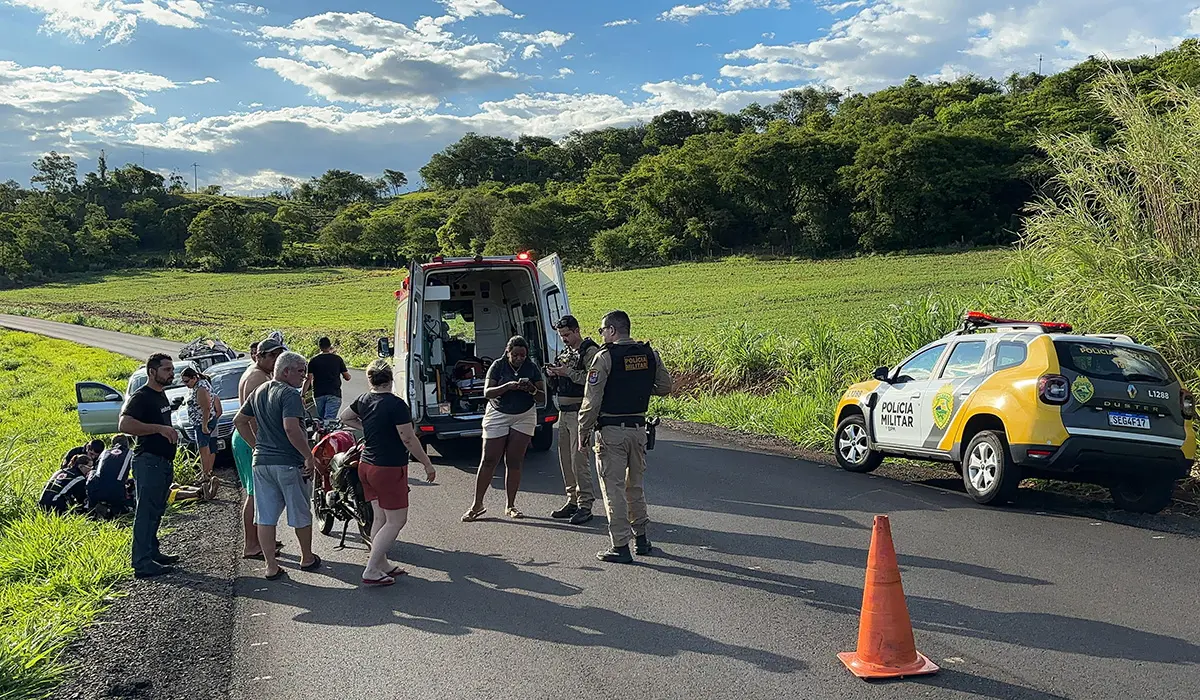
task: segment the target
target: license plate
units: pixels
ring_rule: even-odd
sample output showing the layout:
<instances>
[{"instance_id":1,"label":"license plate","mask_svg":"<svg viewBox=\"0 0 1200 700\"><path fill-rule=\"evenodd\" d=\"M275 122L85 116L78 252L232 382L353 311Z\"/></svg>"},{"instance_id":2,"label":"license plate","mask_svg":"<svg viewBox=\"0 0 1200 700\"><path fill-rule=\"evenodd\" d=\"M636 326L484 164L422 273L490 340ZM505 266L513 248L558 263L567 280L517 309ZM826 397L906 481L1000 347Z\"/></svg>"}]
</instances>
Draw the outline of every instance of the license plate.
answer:
<instances>
[{"instance_id":1,"label":"license plate","mask_svg":"<svg viewBox=\"0 0 1200 700\"><path fill-rule=\"evenodd\" d=\"M1145 415L1116 412L1110 412L1108 415L1110 425L1117 427L1142 429L1147 430L1151 428L1150 417Z\"/></svg>"}]
</instances>

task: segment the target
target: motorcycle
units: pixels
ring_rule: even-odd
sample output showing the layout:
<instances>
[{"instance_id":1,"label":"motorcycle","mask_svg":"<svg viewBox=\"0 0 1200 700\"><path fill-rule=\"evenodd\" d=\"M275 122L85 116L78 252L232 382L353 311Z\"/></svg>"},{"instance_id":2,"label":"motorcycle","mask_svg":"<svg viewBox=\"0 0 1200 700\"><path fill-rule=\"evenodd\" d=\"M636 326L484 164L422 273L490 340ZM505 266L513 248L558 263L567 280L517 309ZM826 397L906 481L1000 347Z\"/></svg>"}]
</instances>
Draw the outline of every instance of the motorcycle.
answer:
<instances>
[{"instance_id":1,"label":"motorcycle","mask_svg":"<svg viewBox=\"0 0 1200 700\"><path fill-rule=\"evenodd\" d=\"M338 549L344 549L347 532L351 521L355 522L362 540L370 545L374 514L372 507L364 498L362 484L357 471L363 446L363 441L356 442L353 435L336 422L326 423L314 419L309 422L309 434L317 481L314 485L312 499L313 515L320 522L322 535L330 535L337 520L344 521Z\"/></svg>"}]
</instances>

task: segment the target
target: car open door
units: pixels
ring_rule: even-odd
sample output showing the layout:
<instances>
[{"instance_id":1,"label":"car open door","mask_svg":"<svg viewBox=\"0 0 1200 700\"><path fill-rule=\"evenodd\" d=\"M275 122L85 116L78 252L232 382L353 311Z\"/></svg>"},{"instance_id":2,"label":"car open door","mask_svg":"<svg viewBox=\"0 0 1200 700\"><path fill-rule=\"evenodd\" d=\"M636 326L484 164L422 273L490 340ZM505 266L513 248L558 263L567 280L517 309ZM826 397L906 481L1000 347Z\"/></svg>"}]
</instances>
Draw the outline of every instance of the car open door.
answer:
<instances>
[{"instance_id":1,"label":"car open door","mask_svg":"<svg viewBox=\"0 0 1200 700\"><path fill-rule=\"evenodd\" d=\"M96 382L77 382L75 386L78 418L83 432L92 435L104 435L117 433L120 414L124 401L124 396L117 390L105 384Z\"/></svg>"},{"instance_id":2,"label":"car open door","mask_svg":"<svg viewBox=\"0 0 1200 700\"><path fill-rule=\"evenodd\" d=\"M394 356L394 372L395 392L408 403L414 417L419 420L424 417L423 391L418 389L418 383L423 382L421 366L421 334L425 278L424 270L419 262L414 261L410 265L406 289L401 290L398 306L395 331L396 346Z\"/></svg>"},{"instance_id":3,"label":"car open door","mask_svg":"<svg viewBox=\"0 0 1200 700\"><path fill-rule=\"evenodd\" d=\"M570 310L561 258L555 253L538 261L540 289L546 316L546 344L551 358L557 356L564 348L563 344L553 325L564 316L570 314Z\"/></svg>"}]
</instances>

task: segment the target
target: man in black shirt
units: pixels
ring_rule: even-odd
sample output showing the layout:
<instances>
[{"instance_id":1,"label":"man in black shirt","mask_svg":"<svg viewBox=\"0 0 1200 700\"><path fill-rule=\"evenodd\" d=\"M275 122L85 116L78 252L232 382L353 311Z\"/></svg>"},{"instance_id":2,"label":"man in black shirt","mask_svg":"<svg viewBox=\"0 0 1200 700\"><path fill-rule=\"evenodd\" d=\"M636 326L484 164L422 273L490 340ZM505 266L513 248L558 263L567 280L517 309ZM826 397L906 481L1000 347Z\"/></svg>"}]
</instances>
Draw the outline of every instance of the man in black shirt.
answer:
<instances>
[{"instance_id":1,"label":"man in black shirt","mask_svg":"<svg viewBox=\"0 0 1200 700\"><path fill-rule=\"evenodd\" d=\"M318 342L320 353L309 360L308 369L302 393L306 393L312 386L317 418L323 421L334 421L337 417L342 403L341 380L350 381L351 376L342 358L334 352L332 344L328 337L321 337Z\"/></svg>"},{"instance_id":2,"label":"man in black shirt","mask_svg":"<svg viewBox=\"0 0 1200 700\"><path fill-rule=\"evenodd\" d=\"M94 439L84 445L73 448L64 455L60 463L60 469L64 469L69 466L73 458L77 455L86 454L95 465L105 447L104 441L98 439Z\"/></svg>"},{"instance_id":3,"label":"man in black shirt","mask_svg":"<svg viewBox=\"0 0 1200 700\"><path fill-rule=\"evenodd\" d=\"M173 475L173 465L179 434L171 425L171 407L164 390L174 380L174 365L169 355L157 353L149 357L146 366L148 383L130 397L121 414L118 427L121 432L137 438L132 464L135 480L137 501L133 528L132 563L136 578L146 578L168 573L173 569L169 565L178 561L178 556L162 554L157 533L167 506Z\"/></svg>"}]
</instances>

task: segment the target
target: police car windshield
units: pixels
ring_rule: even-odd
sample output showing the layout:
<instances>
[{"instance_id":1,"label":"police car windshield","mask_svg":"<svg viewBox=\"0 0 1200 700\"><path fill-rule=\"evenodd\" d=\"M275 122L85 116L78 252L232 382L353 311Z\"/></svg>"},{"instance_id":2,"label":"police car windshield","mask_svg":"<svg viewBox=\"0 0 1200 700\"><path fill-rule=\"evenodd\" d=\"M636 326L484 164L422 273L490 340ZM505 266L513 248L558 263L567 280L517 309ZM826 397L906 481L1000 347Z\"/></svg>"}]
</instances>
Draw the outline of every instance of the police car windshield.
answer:
<instances>
[{"instance_id":1,"label":"police car windshield","mask_svg":"<svg viewBox=\"0 0 1200 700\"><path fill-rule=\"evenodd\" d=\"M1105 344L1063 340L1056 340L1055 345L1059 361L1063 367L1095 379L1162 384L1169 383L1171 375L1165 363L1158 354L1139 349Z\"/></svg>"}]
</instances>

